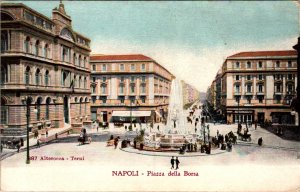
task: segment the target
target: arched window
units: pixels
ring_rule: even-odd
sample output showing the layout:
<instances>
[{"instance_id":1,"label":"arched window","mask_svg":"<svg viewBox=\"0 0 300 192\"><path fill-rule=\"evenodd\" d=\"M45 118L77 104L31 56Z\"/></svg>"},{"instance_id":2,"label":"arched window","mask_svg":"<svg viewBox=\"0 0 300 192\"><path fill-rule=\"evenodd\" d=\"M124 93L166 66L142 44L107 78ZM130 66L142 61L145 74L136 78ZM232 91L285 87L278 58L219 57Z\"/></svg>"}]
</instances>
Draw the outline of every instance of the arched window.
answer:
<instances>
[{"instance_id":1,"label":"arched window","mask_svg":"<svg viewBox=\"0 0 300 192\"><path fill-rule=\"evenodd\" d=\"M31 71L30 73L30 67L28 66L26 67L25 76L25 84L28 85L29 85L30 81L30 75Z\"/></svg>"},{"instance_id":2,"label":"arched window","mask_svg":"<svg viewBox=\"0 0 300 192\"><path fill-rule=\"evenodd\" d=\"M83 66L85 69L86 65L86 57L84 57L83 62Z\"/></svg>"},{"instance_id":3,"label":"arched window","mask_svg":"<svg viewBox=\"0 0 300 192\"><path fill-rule=\"evenodd\" d=\"M1 64L1 75L0 84L2 85L8 81L7 75L8 77L7 73L8 75L7 69L7 65L5 64Z\"/></svg>"},{"instance_id":4,"label":"arched window","mask_svg":"<svg viewBox=\"0 0 300 192\"><path fill-rule=\"evenodd\" d=\"M82 115L82 103L83 99L81 98L80 98L80 102L79 105L80 103L79 108L79 114Z\"/></svg>"},{"instance_id":5,"label":"arched window","mask_svg":"<svg viewBox=\"0 0 300 192\"><path fill-rule=\"evenodd\" d=\"M78 65L81 66L81 55L79 55L78 61Z\"/></svg>"},{"instance_id":6,"label":"arched window","mask_svg":"<svg viewBox=\"0 0 300 192\"><path fill-rule=\"evenodd\" d=\"M37 69L35 75L35 79L36 85L40 85L40 71L41 70Z\"/></svg>"},{"instance_id":7,"label":"arched window","mask_svg":"<svg viewBox=\"0 0 300 192\"><path fill-rule=\"evenodd\" d=\"M1 98L1 120L0 124L7 124L8 122L8 109L6 105L6 100L5 102L4 98Z\"/></svg>"},{"instance_id":8,"label":"arched window","mask_svg":"<svg viewBox=\"0 0 300 192\"><path fill-rule=\"evenodd\" d=\"M79 76L79 83L78 88L81 88L81 76Z\"/></svg>"},{"instance_id":9,"label":"arched window","mask_svg":"<svg viewBox=\"0 0 300 192\"><path fill-rule=\"evenodd\" d=\"M44 51L43 56L46 58L48 58L48 47L49 47L47 43L46 45L45 43L44 49L43 53Z\"/></svg>"},{"instance_id":10,"label":"arched window","mask_svg":"<svg viewBox=\"0 0 300 192\"><path fill-rule=\"evenodd\" d=\"M85 110L84 108L85 112L84 110L85 116L87 113L87 104L88 100L89 99L85 98Z\"/></svg>"},{"instance_id":11,"label":"arched window","mask_svg":"<svg viewBox=\"0 0 300 192\"><path fill-rule=\"evenodd\" d=\"M35 55L38 56L39 54L39 43L40 43L38 39L35 44Z\"/></svg>"},{"instance_id":12,"label":"arched window","mask_svg":"<svg viewBox=\"0 0 300 192\"><path fill-rule=\"evenodd\" d=\"M76 65L77 65L77 57L75 53L73 55L73 64Z\"/></svg>"},{"instance_id":13,"label":"arched window","mask_svg":"<svg viewBox=\"0 0 300 192\"><path fill-rule=\"evenodd\" d=\"M25 41L24 42L24 48L26 53L30 53L30 45L31 47L30 41L30 37L26 37Z\"/></svg>"},{"instance_id":14,"label":"arched window","mask_svg":"<svg viewBox=\"0 0 300 192\"><path fill-rule=\"evenodd\" d=\"M37 112L36 119L38 121L40 121L41 107L42 99L40 96L37 100L36 105Z\"/></svg>"},{"instance_id":15,"label":"arched window","mask_svg":"<svg viewBox=\"0 0 300 192\"><path fill-rule=\"evenodd\" d=\"M49 120L50 115L49 111L50 113L50 106L51 98L48 97L46 101L46 105L45 118L47 120Z\"/></svg>"},{"instance_id":16,"label":"arched window","mask_svg":"<svg viewBox=\"0 0 300 192\"><path fill-rule=\"evenodd\" d=\"M87 80L85 76L84 79L84 88L86 88Z\"/></svg>"},{"instance_id":17,"label":"arched window","mask_svg":"<svg viewBox=\"0 0 300 192\"><path fill-rule=\"evenodd\" d=\"M6 31L1 31L1 53L3 53L8 50L9 46L8 42L9 44L8 37L8 32Z\"/></svg>"},{"instance_id":18,"label":"arched window","mask_svg":"<svg viewBox=\"0 0 300 192\"><path fill-rule=\"evenodd\" d=\"M13 17L6 13L2 12L1 13L1 21L13 21L14 20Z\"/></svg>"},{"instance_id":19,"label":"arched window","mask_svg":"<svg viewBox=\"0 0 300 192\"><path fill-rule=\"evenodd\" d=\"M74 42L74 38L73 35L69 29L65 28L63 29L62 30L60 33L61 36L65 38Z\"/></svg>"},{"instance_id":20,"label":"arched window","mask_svg":"<svg viewBox=\"0 0 300 192\"><path fill-rule=\"evenodd\" d=\"M45 86L48 86L49 84L49 72L50 71L46 70L45 75Z\"/></svg>"},{"instance_id":21,"label":"arched window","mask_svg":"<svg viewBox=\"0 0 300 192\"><path fill-rule=\"evenodd\" d=\"M63 72L62 75L62 85L65 86L66 86L66 82L67 76L66 72Z\"/></svg>"}]
</instances>

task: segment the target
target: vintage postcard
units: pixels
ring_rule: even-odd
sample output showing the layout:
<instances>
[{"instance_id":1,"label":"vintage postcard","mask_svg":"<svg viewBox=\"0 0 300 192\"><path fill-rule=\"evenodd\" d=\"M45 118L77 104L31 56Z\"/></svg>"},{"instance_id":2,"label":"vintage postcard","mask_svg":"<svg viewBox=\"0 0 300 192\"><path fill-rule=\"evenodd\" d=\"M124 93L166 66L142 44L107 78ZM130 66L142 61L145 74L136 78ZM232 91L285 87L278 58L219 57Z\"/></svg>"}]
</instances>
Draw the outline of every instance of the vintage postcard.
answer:
<instances>
[{"instance_id":1,"label":"vintage postcard","mask_svg":"<svg viewBox=\"0 0 300 192\"><path fill-rule=\"evenodd\" d=\"M1 120L0 124L1 152L1 164L0 191L138 191L300 191L299 64L300 42L299 1L69 1L65 0L49 1L1 1Z\"/></svg>"}]
</instances>

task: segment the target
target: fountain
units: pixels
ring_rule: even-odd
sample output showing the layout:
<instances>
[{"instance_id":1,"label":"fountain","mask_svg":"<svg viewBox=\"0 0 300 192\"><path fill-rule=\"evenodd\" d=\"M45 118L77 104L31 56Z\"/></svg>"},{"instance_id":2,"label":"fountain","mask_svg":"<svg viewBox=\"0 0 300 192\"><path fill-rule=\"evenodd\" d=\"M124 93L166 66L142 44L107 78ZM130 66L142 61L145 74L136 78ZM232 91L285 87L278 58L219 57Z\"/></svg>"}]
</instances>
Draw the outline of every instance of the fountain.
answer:
<instances>
[{"instance_id":1,"label":"fountain","mask_svg":"<svg viewBox=\"0 0 300 192\"><path fill-rule=\"evenodd\" d=\"M174 150L178 151L184 145L189 143L196 144L200 144L204 139L204 135L200 133L198 134L194 133L190 130L187 129L187 119L184 113L183 108L183 97L182 86L180 81L175 79L172 82L170 97L168 112L168 117L166 126L160 131L154 131L146 132L143 137L143 141L144 145L150 149L161 151L168 150Z\"/></svg>"}]
</instances>

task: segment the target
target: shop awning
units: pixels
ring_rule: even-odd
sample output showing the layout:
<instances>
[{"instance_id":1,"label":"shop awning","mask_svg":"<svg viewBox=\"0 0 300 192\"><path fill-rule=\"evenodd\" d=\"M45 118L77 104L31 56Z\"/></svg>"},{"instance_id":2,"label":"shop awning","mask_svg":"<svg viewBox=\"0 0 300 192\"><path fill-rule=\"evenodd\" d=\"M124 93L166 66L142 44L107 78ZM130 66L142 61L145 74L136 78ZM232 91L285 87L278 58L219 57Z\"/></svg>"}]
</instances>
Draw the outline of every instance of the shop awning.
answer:
<instances>
[{"instance_id":1,"label":"shop awning","mask_svg":"<svg viewBox=\"0 0 300 192\"><path fill-rule=\"evenodd\" d=\"M151 116L151 111L132 111L132 116L133 117L142 117ZM130 117L130 113L131 113L130 111L113 111L112 116L125 117Z\"/></svg>"}]
</instances>

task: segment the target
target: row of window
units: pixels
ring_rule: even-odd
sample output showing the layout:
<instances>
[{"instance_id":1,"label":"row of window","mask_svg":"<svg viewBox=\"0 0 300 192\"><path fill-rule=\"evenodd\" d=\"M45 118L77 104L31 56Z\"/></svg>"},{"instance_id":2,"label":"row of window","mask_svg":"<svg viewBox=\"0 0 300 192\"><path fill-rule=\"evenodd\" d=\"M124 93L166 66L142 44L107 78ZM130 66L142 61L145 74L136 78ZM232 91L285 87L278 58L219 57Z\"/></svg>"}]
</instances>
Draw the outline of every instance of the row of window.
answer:
<instances>
[{"instance_id":1,"label":"row of window","mask_svg":"<svg viewBox=\"0 0 300 192\"><path fill-rule=\"evenodd\" d=\"M274 67L277 68L279 68L284 67L282 63L284 62L277 61L274 63ZM245 63L247 64L246 65L245 68L249 69L253 68L254 65L255 64L249 61ZM238 69L241 68L241 64L240 62L236 62L234 65L234 68ZM263 63L264 62L261 61L257 62L257 68L263 68ZM293 67L292 62L293 61L288 61L286 65L287 68L291 68Z\"/></svg>"},{"instance_id":2,"label":"row of window","mask_svg":"<svg viewBox=\"0 0 300 192\"><path fill-rule=\"evenodd\" d=\"M46 58L49 58L50 48L48 44L46 43L45 42L43 46L40 45L42 44L39 39L34 42L34 45L32 45L31 38L28 36L27 36L24 42L24 51L27 53L33 54L37 56L42 56ZM43 48L41 50L40 46L41 47Z\"/></svg>"},{"instance_id":3,"label":"row of window","mask_svg":"<svg viewBox=\"0 0 300 192\"><path fill-rule=\"evenodd\" d=\"M274 86L274 92L280 92L280 94L283 90L283 85L281 84L276 83ZM288 83L290 84L287 84L286 88L286 92L294 92L295 88L294 84ZM252 84L247 84L246 83L245 88L246 93L251 93L253 92L253 88ZM264 85L262 84L258 84L257 87L257 92L259 93L263 93L264 91ZM239 84L235 84L237 85L234 85L234 89L235 93L241 93L241 86Z\"/></svg>"},{"instance_id":4,"label":"row of window","mask_svg":"<svg viewBox=\"0 0 300 192\"><path fill-rule=\"evenodd\" d=\"M107 94L107 87L106 85L102 85L100 86L101 92L101 94ZM119 85L119 89L118 87L119 92L117 93L121 94L124 94L125 86L123 85ZM145 94L146 92L146 87L145 85L141 85L140 88L140 93ZM135 85L131 85L130 88L130 94L135 94L136 85L135 87ZM96 93L96 88L97 87L93 86L91 88L91 93L94 94Z\"/></svg>"},{"instance_id":5,"label":"row of window","mask_svg":"<svg viewBox=\"0 0 300 192\"><path fill-rule=\"evenodd\" d=\"M121 83L125 83L125 77L123 76L122 75L119 79L119 80ZM137 77L135 76L130 76L130 82L134 82L135 81ZM107 81L107 77L103 76L102 75L101 80L102 82L106 82ZM146 82L146 76L141 76L141 82ZM92 81L95 82L96 82L97 77L96 79L96 77L92 77Z\"/></svg>"},{"instance_id":6,"label":"row of window","mask_svg":"<svg viewBox=\"0 0 300 192\"><path fill-rule=\"evenodd\" d=\"M73 64L80 67L84 67L85 69L87 62L87 57L83 56L79 54L73 53ZM64 45L61 45L61 59L63 62L67 62L71 63L71 48L68 47Z\"/></svg>"},{"instance_id":7,"label":"row of window","mask_svg":"<svg viewBox=\"0 0 300 192\"><path fill-rule=\"evenodd\" d=\"M49 71L47 70L45 71L44 76L44 82L42 82L42 76L43 76L39 68L37 68L34 75L35 76L34 80L35 78L34 84L36 85L40 85L44 84L45 86L49 86L50 84L50 78ZM32 80L31 79L31 68L28 66L27 65L25 72L25 76L24 81L26 85L29 85L30 84Z\"/></svg>"},{"instance_id":8,"label":"row of window","mask_svg":"<svg viewBox=\"0 0 300 192\"><path fill-rule=\"evenodd\" d=\"M129 99L131 104L137 104L138 106L139 102L138 100L136 100L135 96L130 96ZM106 104L107 102L107 97L105 96L100 96L99 99L100 100L102 104ZM125 102L125 96L119 96L118 99L120 104L124 104ZM146 96L140 96L139 98L141 103L146 103ZM95 104L97 99L97 97L96 96L92 96L92 103Z\"/></svg>"},{"instance_id":9,"label":"row of window","mask_svg":"<svg viewBox=\"0 0 300 192\"><path fill-rule=\"evenodd\" d=\"M242 77L245 77L246 80L251 80L255 77L259 80L263 80L265 79L265 75L261 74L257 75L236 75L234 76L234 80L237 80L238 81L242 79ZM286 77L287 80L294 80L295 78L295 74L290 74L284 75L280 74L276 74L272 76L274 77L273 78L276 80L282 80L284 76L285 77Z\"/></svg>"},{"instance_id":10,"label":"row of window","mask_svg":"<svg viewBox=\"0 0 300 192\"><path fill-rule=\"evenodd\" d=\"M280 95L274 95L274 102L275 104L279 104L284 100L287 105L290 105L292 100L292 97L285 97L285 98ZM247 104L251 104L253 99L253 96L244 96L244 98L247 102ZM262 104L264 100L264 96L262 95L257 95L256 98L260 104ZM236 97L235 99L237 103L240 103L240 99L242 99L240 97Z\"/></svg>"},{"instance_id":11,"label":"row of window","mask_svg":"<svg viewBox=\"0 0 300 192\"><path fill-rule=\"evenodd\" d=\"M108 71L108 67L107 65L109 64L101 64L101 71ZM125 71L125 64L119 64L119 71ZM130 64L130 71L136 71L136 64ZM142 64L140 67L141 72L142 71L146 71L146 64ZM97 64L93 64L92 67L92 71L96 71L97 70L96 65Z\"/></svg>"},{"instance_id":12,"label":"row of window","mask_svg":"<svg viewBox=\"0 0 300 192\"><path fill-rule=\"evenodd\" d=\"M45 20L30 13L26 11L24 11L24 16L25 20L29 21L34 24L43 28L51 31L52 29L52 24L49 22L45 21Z\"/></svg>"}]
</instances>

